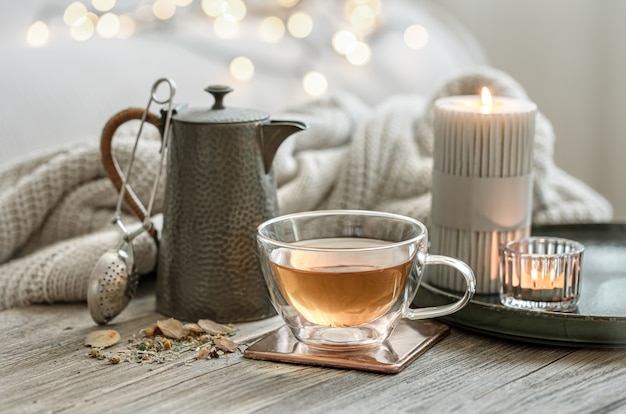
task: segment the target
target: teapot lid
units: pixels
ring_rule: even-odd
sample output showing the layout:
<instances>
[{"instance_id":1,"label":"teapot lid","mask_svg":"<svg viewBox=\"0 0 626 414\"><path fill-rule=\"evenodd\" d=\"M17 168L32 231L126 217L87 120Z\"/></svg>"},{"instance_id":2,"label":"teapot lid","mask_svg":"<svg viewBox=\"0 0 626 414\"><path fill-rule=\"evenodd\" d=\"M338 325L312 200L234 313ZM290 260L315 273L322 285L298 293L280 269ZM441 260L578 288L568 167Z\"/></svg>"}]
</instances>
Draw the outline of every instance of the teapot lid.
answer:
<instances>
[{"instance_id":1,"label":"teapot lid","mask_svg":"<svg viewBox=\"0 0 626 414\"><path fill-rule=\"evenodd\" d=\"M223 103L224 96L234 90L230 87L225 85L211 85L204 89L214 96L215 101L212 107L208 108L206 107L188 108L181 110L174 116L177 121L204 124L221 124L244 123L263 121L269 119L269 114L258 110L232 107L225 107Z\"/></svg>"}]
</instances>

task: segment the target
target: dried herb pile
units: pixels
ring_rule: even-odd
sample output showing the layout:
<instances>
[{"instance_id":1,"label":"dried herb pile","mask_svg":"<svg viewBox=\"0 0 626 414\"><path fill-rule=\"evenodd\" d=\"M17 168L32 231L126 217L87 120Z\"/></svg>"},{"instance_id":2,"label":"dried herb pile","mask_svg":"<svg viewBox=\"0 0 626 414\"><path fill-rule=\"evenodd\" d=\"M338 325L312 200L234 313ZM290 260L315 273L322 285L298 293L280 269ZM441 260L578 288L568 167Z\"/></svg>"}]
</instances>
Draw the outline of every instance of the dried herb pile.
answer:
<instances>
[{"instance_id":1,"label":"dried herb pile","mask_svg":"<svg viewBox=\"0 0 626 414\"><path fill-rule=\"evenodd\" d=\"M159 320L155 324L140 331L139 335L134 335L128 342L128 348L112 351L104 350L116 344L121 340L120 334L114 330L100 330L92 332L85 338L85 345L91 347L88 356L101 360L107 360L113 364L124 362L142 363L146 362L155 363L162 363L175 360L186 354L195 353L195 360L217 358L227 353L235 352L237 344L226 337L234 335L233 326L220 324L206 319L200 320L196 323L183 323L176 319L171 318L164 320Z\"/></svg>"}]
</instances>

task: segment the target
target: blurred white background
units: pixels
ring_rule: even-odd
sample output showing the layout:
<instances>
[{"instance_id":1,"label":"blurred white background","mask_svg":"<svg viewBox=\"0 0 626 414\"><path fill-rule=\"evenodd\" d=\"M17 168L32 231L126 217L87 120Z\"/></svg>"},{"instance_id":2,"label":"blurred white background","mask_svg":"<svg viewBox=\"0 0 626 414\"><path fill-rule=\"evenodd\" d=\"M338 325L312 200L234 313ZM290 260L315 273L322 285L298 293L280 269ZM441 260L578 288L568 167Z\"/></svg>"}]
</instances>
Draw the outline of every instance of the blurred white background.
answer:
<instances>
[{"instance_id":1,"label":"blurred white background","mask_svg":"<svg viewBox=\"0 0 626 414\"><path fill-rule=\"evenodd\" d=\"M249 39L221 40L212 33L208 20L196 19L191 24L161 25L164 29L139 32L130 40L94 38L80 42L58 35L63 11L73 0L27 0L4 4L0 19L0 52L4 58L0 71L2 145L0 167L35 150L97 136L108 117L127 106L144 106L150 84L160 76L172 76L179 85L179 99L194 105L210 105L202 88L211 83L229 83L235 90L227 104L263 109L272 113L308 97L300 85L305 72L314 68L326 76L329 87L350 90L371 106L395 93L428 93L453 70L487 62L516 78L552 122L556 133L555 159L559 166L596 189L613 203L616 218L626 220L626 166L622 160L626 154L626 106L622 101L626 95L626 24L626 1L620 0L384 0L385 25L369 38L373 58L367 65L357 68L332 51L328 34L340 22L342 2L316 0L299 2L302 8L318 18L311 36L300 40L288 35L278 44L263 44L254 33L242 31ZM25 41L28 26L38 19L50 22L51 40L42 48L29 48ZM420 50L408 50L402 41L402 29L416 22L428 30L428 43ZM241 54L250 58L255 66L254 78L245 82L234 79L227 69L230 61ZM266 14L281 10L271 0L248 0L257 8L245 18L251 21ZM148 1L119 1L119 8Z\"/></svg>"}]
</instances>

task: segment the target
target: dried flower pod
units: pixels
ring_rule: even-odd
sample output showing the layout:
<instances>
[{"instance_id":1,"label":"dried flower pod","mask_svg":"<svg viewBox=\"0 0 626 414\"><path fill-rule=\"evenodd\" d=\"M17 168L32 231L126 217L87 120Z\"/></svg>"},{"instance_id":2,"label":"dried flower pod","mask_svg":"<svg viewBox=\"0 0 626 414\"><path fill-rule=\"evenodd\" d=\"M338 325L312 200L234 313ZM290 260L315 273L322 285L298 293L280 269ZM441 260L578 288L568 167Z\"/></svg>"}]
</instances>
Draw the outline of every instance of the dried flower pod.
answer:
<instances>
[{"instance_id":1,"label":"dried flower pod","mask_svg":"<svg viewBox=\"0 0 626 414\"><path fill-rule=\"evenodd\" d=\"M149 337L153 336L158 333L158 328L156 324L154 324L149 327L145 328L144 331L143 330L145 336Z\"/></svg>"},{"instance_id":2,"label":"dried flower pod","mask_svg":"<svg viewBox=\"0 0 626 414\"><path fill-rule=\"evenodd\" d=\"M112 330L100 330L89 333L85 339L85 346L97 347L98 348L103 348L111 346L117 343L121 338L119 332Z\"/></svg>"},{"instance_id":3,"label":"dried flower pod","mask_svg":"<svg viewBox=\"0 0 626 414\"><path fill-rule=\"evenodd\" d=\"M100 348L92 347L90 350L89 355L90 357L95 358L101 360L106 358L105 354L102 352L101 352Z\"/></svg>"},{"instance_id":4,"label":"dried flower pod","mask_svg":"<svg viewBox=\"0 0 626 414\"><path fill-rule=\"evenodd\" d=\"M157 326L165 337L172 339L178 339L182 337L187 333L182 323L178 320L173 318L169 318L169 319L157 321Z\"/></svg>"},{"instance_id":5,"label":"dried flower pod","mask_svg":"<svg viewBox=\"0 0 626 414\"><path fill-rule=\"evenodd\" d=\"M210 347L206 346L204 347L202 347L198 352L196 356L196 360L199 360L204 359L210 356L211 352L211 351Z\"/></svg>"},{"instance_id":6,"label":"dried flower pod","mask_svg":"<svg viewBox=\"0 0 626 414\"><path fill-rule=\"evenodd\" d=\"M211 320L207 319L198 320L198 324L204 331L204 332L208 333L212 335L229 335L234 332L234 328L226 325L220 324Z\"/></svg>"},{"instance_id":7,"label":"dried flower pod","mask_svg":"<svg viewBox=\"0 0 626 414\"><path fill-rule=\"evenodd\" d=\"M116 355L109 357L109 362L112 364L117 364L121 362L121 357L119 355Z\"/></svg>"},{"instance_id":8,"label":"dried flower pod","mask_svg":"<svg viewBox=\"0 0 626 414\"><path fill-rule=\"evenodd\" d=\"M233 352L237 349L238 345L234 342L226 338L222 337L216 337L212 340L217 348L226 352Z\"/></svg>"}]
</instances>

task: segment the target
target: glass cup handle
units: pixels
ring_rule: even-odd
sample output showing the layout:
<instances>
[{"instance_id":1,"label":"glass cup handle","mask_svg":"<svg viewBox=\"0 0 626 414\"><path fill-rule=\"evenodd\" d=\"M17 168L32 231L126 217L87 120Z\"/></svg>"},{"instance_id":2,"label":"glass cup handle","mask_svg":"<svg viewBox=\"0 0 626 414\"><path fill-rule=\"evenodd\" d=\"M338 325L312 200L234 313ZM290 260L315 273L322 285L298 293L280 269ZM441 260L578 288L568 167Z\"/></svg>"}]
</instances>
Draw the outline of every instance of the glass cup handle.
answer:
<instances>
[{"instance_id":1,"label":"glass cup handle","mask_svg":"<svg viewBox=\"0 0 626 414\"><path fill-rule=\"evenodd\" d=\"M423 308L412 309L408 309L404 316L405 318L413 320L430 318L434 318L447 315L456 312L465 306L473 296L475 292L475 276L472 270L467 264L460 260L442 255L427 255L425 261L425 266L431 264L437 264L450 266L458 270L465 280L467 288L463 297L457 301L450 304Z\"/></svg>"}]
</instances>

